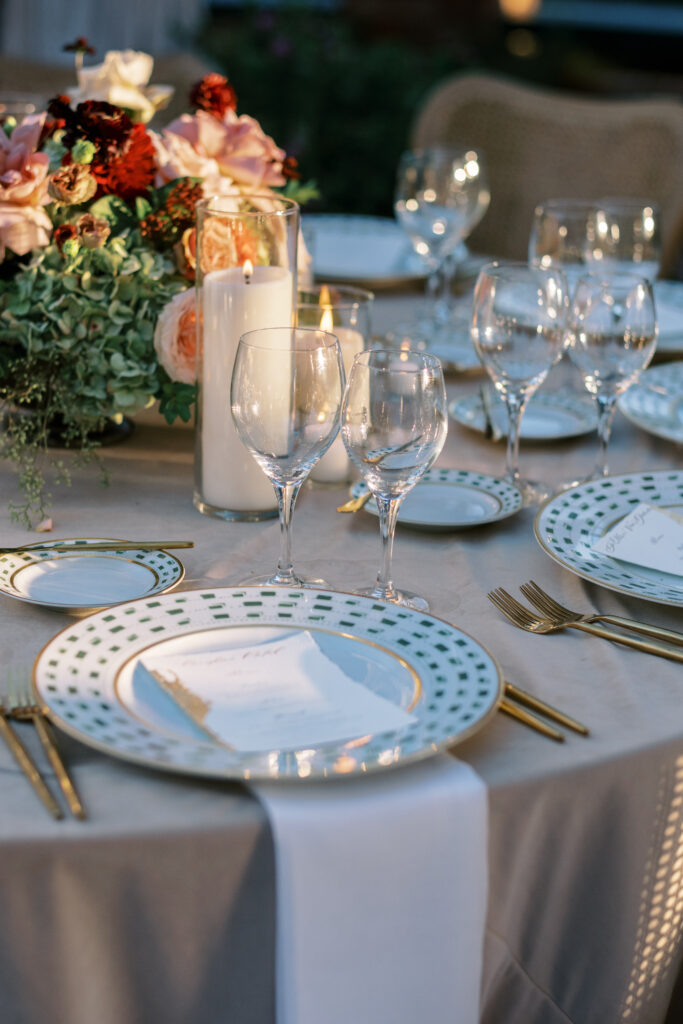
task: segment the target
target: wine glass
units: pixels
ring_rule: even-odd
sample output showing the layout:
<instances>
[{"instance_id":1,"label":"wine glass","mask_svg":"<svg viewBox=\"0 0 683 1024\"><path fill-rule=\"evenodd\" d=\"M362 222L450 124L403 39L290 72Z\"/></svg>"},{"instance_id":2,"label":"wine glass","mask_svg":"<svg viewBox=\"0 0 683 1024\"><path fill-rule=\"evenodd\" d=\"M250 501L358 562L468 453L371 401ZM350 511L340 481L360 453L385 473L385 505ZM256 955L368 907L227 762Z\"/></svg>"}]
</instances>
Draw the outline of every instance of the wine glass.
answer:
<instances>
[{"instance_id":1,"label":"wine glass","mask_svg":"<svg viewBox=\"0 0 683 1024\"><path fill-rule=\"evenodd\" d=\"M429 272L427 289L431 307L431 331L447 328L451 317L450 280L455 266L451 256L482 218L490 202L490 197L483 158L478 151L443 147L403 152L398 165L394 208L397 219L410 238L414 249L426 262Z\"/></svg>"},{"instance_id":2,"label":"wine glass","mask_svg":"<svg viewBox=\"0 0 683 1024\"><path fill-rule=\"evenodd\" d=\"M339 429L339 418L344 386L344 371L339 341L334 334L311 328L276 327L249 331L240 337L232 375L231 408L236 430L242 442L271 481L276 492L281 531L280 556L275 574L249 580L255 584L295 586L311 585L327 586L323 580L307 580L294 573L291 554L291 522L294 505L300 488L312 468L331 445Z\"/></svg>"},{"instance_id":3,"label":"wine glass","mask_svg":"<svg viewBox=\"0 0 683 1024\"><path fill-rule=\"evenodd\" d=\"M569 356L580 372L587 391L595 397L598 411L599 452L595 467L588 479L598 479L608 474L607 455L613 417L618 397L632 385L650 361L655 351L657 334L655 307L651 283L646 279L630 274L614 274L587 275L578 280L569 318Z\"/></svg>"},{"instance_id":4,"label":"wine glass","mask_svg":"<svg viewBox=\"0 0 683 1024\"><path fill-rule=\"evenodd\" d=\"M661 259L661 235L659 210L656 204L648 200L630 199L605 199L596 204L593 238L587 262L591 273L610 272L631 273L653 282L658 275Z\"/></svg>"},{"instance_id":5,"label":"wine glass","mask_svg":"<svg viewBox=\"0 0 683 1024\"><path fill-rule=\"evenodd\" d=\"M548 488L538 483L521 479L519 471L519 435L522 416L530 398L544 380L552 366L561 358L566 342L566 315L568 304L568 287L564 272L558 269L546 269L513 262L494 262L481 269L475 288L471 329L473 343L483 365L489 375L498 394L506 403L509 423L506 460L507 476L521 492L526 505L538 504L549 494Z\"/></svg>"},{"instance_id":6,"label":"wine glass","mask_svg":"<svg viewBox=\"0 0 683 1024\"><path fill-rule=\"evenodd\" d=\"M530 264L544 268L560 268L566 275L570 288L574 287L580 276L587 271L587 266L591 258L592 240L595 234L596 202L592 200L559 198L546 200L535 208L530 234L528 259Z\"/></svg>"},{"instance_id":7,"label":"wine glass","mask_svg":"<svg viewBox=\"0 0 683 1024\"><path fill-rule=\"evenodd\" d=\"M443 448L447 432L446 392L441 364L437 358L429 354L405 350L371 349L355 355L342 405L342 436L349 455L375 498L379 514L382 546L382 561L375 586L359 592L381 599L427 611L429 605L424 598L396 589L392 580L392 556L395 527L401 501L434 462Z\"/></svg>"}]
</instances>

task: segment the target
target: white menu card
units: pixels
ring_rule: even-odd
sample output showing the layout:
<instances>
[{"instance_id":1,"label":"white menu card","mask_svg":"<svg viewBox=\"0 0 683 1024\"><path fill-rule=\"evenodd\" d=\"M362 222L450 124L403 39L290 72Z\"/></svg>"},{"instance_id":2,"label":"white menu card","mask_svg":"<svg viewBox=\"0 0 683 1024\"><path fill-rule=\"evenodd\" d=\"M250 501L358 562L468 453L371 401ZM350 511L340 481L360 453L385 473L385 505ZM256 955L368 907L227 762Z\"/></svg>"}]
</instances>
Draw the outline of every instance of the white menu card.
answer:
<instances>
[{"instance_id":1,"label":"white menu card","mask_svg":"<svg viewBox=\"0 0 683 1024\"><path fill-rule=\"evenodd\" d=\"M342 669L322 652L309 632L302 631L283 639L250 646L184 655L144 657L142 666L187 715L208 734L238 751L266 751L303 748L401 729L415 721L414 716L347 676Z\"/></svg>"},{"instance_id":2,"label":"white menu card","mask_svg":"<svg viewBox=\"0 0 683 1024\"><path fill-rule=\"evenodd\" d=\"M594 544L592 550L630 563L676 575L683 575L683 519L675 513L641 503Z\"/></svg>"}]
</instances>

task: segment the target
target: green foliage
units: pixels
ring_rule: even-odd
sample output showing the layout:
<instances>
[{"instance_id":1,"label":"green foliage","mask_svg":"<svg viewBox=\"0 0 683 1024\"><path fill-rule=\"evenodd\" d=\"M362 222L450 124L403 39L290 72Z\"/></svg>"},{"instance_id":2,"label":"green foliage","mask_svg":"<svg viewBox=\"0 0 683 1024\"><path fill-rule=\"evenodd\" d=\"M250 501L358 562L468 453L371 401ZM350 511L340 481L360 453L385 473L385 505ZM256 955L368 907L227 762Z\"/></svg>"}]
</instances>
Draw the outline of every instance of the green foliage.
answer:
<instances>
[{"instance_id":1,"label":"green foliage","mask_svg":"<svg viewBox=\"0 0 683 1024\"><path fill-rule=\"evenodd\" d=\"M302 173L320 183L322 202L318 207L337 212L391 214L397 158L407 145L411 121L422 98L438 80L459 67L451 51L433 47L426 53L404 42L387 39L373 40L355 30L340 14L319 12L293 5L273 10L252 9L222 24L212 19L197 41L203 52L228 76L238 95L238 112L248 110L289 154L297 158Z\"/></svg>"},{"instance_id":2,"label":"green foliage","mask_svg":"<svg viewBox=\"0 0 683 1024\"><path fill-rule=\"evenodd\" d=\"M10 410L0 442L0 453L17 464L26 504L13 510L28 524L33 515L43 515L51 497L45 490L44 467L50 465L62 481L69 479L65 458L50 451L51 432L58 424L60 444L80 450L80 459L91 457L105 420L132 414L161 396L169 423L177 416L187 420L195 388L171 382L157 361L153 340L157 316L175 293L187 286L168 257L144 245L128 206L109 196L92 206L90 211L107 218L120 229L101 248L91 249L74 244L62 255L54 243L37 253L28 264L18 267L13 277L3 282L0 294L0 399Z\"/></svg>"}]
</instances>

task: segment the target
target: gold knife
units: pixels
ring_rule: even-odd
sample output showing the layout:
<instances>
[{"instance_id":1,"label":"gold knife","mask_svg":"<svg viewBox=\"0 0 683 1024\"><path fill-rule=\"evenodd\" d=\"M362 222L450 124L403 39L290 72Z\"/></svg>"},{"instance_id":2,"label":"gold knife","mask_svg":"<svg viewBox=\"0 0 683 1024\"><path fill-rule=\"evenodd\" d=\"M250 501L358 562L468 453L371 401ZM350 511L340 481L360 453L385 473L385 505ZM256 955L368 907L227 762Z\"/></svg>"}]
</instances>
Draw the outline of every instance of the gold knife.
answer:
<instances>
[{"instance_id":1,"label":"gold knife","mask_svg":"<svg viewBox=\"0 0 683 1024\"><path fill-rule=\"evenodd\" d=\"M337 507L336 511L340 513L354 513L362 508L372 496L372 492L368 490L356 497Z\"/></svg>"},{"instance_id":2,"label":"gold knife","mask_svg":"<svg viewBox=\"0 0 683 1024\"><path fill-rule=\"evenodd\" d=\"M191 548L195 545L193 541L172 541L107 541L87 543L67 543L63 541L56 541L48 543L38 543L15 547L0 547L0 554L12 554L37 551L76 552L124 550L160 550L184 548Z\"/></svg>"},{"instance_id":3,"label":"gold knife","mask_svg":"<svg viewBox=\"0 0 683 1024\"><path fill-rule=\"evenodd\" d=\"M505 693L518 702L554 721L584 736L589 736L589 728L558 709L518 687L506 681L505 686Z\"/></svg>"},{"instance_id":4,"label":"gold knife","mask_svg":"<svg viewBox=\"0 0 683 1024\"><path fill-rule=\"evenodd\" d=\"M565 738L561 732L548 725L532 713L504 698L499 705L499 709L506 714L556 742L564 742Z\"/></svg>"},{"instance_id":5,"label":"gold knife","mask_svg":"<svg viewBox=\"0 0 683 1024\"><path fill-rule=\"evenodd\" d=\"M0 732L15 760L31 784L43 804L52 817L59 820L63 818L63 812L49 790L31 757L9 722L4 707L0 707Z\"/></svg>"}]
</instances>

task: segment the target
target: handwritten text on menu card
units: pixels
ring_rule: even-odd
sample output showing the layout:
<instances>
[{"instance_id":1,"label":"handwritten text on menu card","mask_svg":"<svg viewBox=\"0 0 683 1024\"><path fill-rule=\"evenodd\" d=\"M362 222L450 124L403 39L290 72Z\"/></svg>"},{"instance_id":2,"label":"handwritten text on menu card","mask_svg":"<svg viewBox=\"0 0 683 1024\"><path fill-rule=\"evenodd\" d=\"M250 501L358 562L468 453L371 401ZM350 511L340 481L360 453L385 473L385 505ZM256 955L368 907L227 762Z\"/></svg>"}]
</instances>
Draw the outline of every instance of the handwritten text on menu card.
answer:
<instances>
[{"instance_id":1,"label":"handwritten text on menu card","mask_svg":"<svg viewBox=\"0 0 683 1024\"><path fill-rule=\"evenodd\" d=\"M348 677L341 668L325 655L308 632L301 632L284 639L252 646L193 654L143 658L142 666L178 704L206 729L234 749L242 751L267 751L279 749L298 749L401 729L415 720L412 715Z\"/></svg>"},{"instance_id":2,"label":"handwritten text on menu card","mask_svg":"<svg viewBox=\"0 0 683 1024\"><path fill-rule=\"evenodd\" d=\"M683 575L683 520L675 514L641 503L593 545L593 551L610 556L623 561L676 575Z\"/></svg>"}]
</instances>

